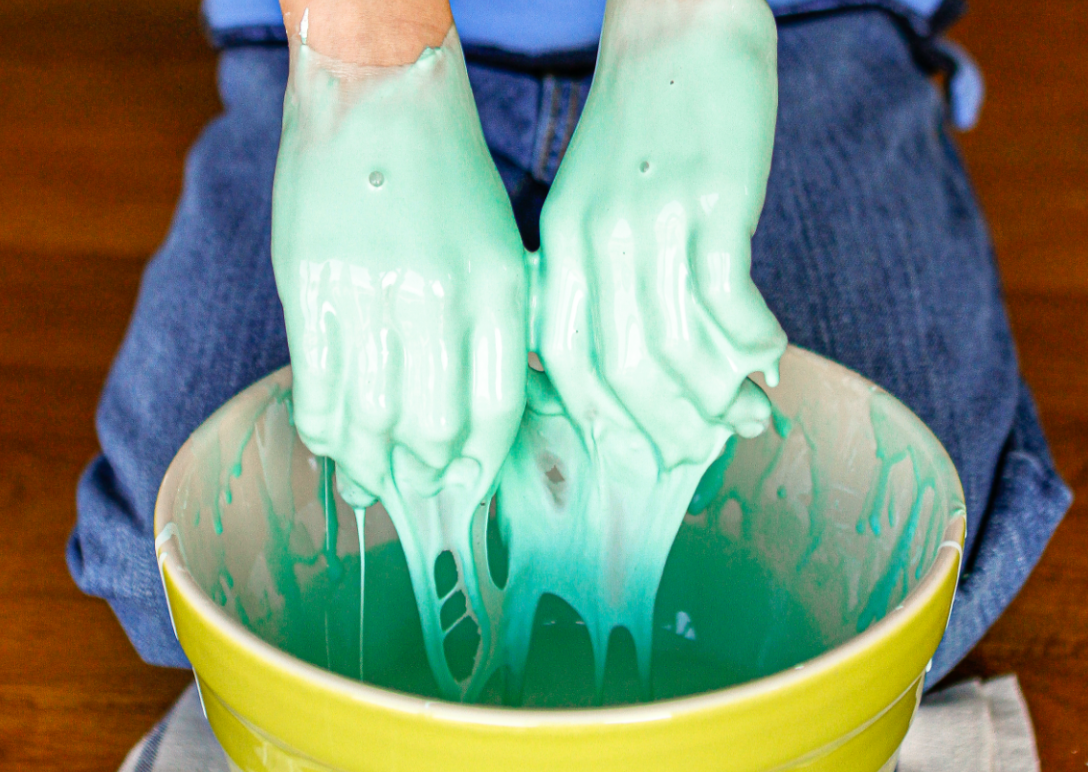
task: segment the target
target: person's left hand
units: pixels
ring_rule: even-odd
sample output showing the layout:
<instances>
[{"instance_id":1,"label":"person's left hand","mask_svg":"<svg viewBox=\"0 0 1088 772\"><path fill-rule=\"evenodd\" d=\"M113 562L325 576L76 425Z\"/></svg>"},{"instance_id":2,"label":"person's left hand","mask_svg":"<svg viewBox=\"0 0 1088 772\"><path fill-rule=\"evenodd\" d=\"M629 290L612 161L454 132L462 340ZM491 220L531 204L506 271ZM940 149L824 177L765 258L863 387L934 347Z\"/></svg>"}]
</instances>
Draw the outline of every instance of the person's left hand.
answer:
<instances>
[{"instance_id":1,"label":"person's left hand","mask_svg":"<svg viewBox=\"0 0 1088 772\"><path fill-rule=\"evenodd\" d=\"M777 363L786 346L785 335L750 278L751 241L763 203L770 166L777 101L775 22L765 0L613 0L609 5L594 82L586 106L541 216L542 247L536 293L536 349L570 416L590 446L598 446L609 433L630 431L650 440L664 469L683 463L709 463L732 432L751 437L764 429L770 410L766 396L747 376L762 370L771 386L777 383Z\"/></svg>"}]
</instances>

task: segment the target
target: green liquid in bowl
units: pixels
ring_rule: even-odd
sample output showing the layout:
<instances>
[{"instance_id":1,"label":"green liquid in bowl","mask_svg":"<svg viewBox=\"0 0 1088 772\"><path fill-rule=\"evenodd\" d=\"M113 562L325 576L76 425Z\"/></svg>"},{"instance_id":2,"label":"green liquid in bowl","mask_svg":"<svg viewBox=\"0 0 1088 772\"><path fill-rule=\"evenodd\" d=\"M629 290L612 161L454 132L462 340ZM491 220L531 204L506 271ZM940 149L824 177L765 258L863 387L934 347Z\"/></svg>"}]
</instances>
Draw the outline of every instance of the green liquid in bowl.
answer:
<instances>
[{"instance_id":1,"label":"green liquid in bowl","mask_svg":"<svg viewBox=\"0 0 1088 772\"><path fill-rule=\"evenodd\" d=\"M823 652L829 646L797 600L756 562L739 553L730 555L726 538L698 526L683 527L673 548L656 604L652 686L654 699L670 698L722 688L792 667ZM440 696L425 653L419 619L403 553L394 540L368 550L366 564L365 681L383 687L434 698ZM594 659L588 632L574 610L559 598L549 595L537 606L524 690L520 696L505 694L502 670L492 677L479 702L485 704L516 704L526 707L595 707ZM291 624L272 631L250 623L251 629L286 651L310 663L356 679L359 674L359 560L347 558L337 581L314 581ZM633 643L622 629L611 637L607 656L603 705L637 703L641 694ZM453 661L474 653L476 638L451 636Z\"/></svg>"}]
</instances>

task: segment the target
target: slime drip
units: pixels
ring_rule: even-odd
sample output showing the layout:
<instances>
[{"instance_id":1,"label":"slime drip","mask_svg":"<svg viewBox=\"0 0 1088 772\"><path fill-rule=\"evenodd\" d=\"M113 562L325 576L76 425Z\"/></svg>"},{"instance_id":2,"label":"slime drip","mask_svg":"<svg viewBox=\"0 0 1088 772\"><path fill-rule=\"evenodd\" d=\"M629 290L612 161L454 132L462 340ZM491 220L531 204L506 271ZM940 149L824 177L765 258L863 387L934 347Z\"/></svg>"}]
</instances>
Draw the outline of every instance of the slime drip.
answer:
<instances>
[{"instance_id":1,"label":"slime drip","mask_svg":"<svg viewBox=\"0 0 1088 772\"><path fill-rule=\"evenodd\" d=\"M642 436L617 434L605 438L595 447L588 447L565 413L557 394L543 374L530 374L528 406L523 426L504 468L498 495L499 519L509 554L509 577L504 591L502 648L508 670L508 701L520 703L522 680L533 634L533 614L544 595L553 595L567 602L585 623L593 653L597 694L601 699L611 638L619 628L626 630L633 646L643 699L652 698L650 671L655 600L668 557L692 496L712 459L662 470L651 445ZM740 394L738 407L759 416L763 404L755 391Z\"/></svg>"},{"instance_id":2,"label":"slime drip","mask_svg":"<svg viewBox=\"0 0 1088 772\"><path fill-rule=\"evenodd\" d=\"M756 437L771 419L768 397L747 377L761 370L773 386L786 339L749 278L750 246L769 170L776 100L774 20L762 0L702 4L687 34L647 46L626 70L637 79L658 76L644 94L647 129L612 144L609 117L628 103L622 88L613 86L606 54L568 156L597 155L658 182L657 192L605 216L606 242L578 251L564 235L563 202L545 212L543 255L524 255L504 192L481 135L456 31L412 65L354 75L295 40L276 180L273 251L291 346L300 434L313 452L335 459L338 490L357 513L360 606L367 600L364 509L379 498L396 528L419 612L423 649L442 698L477 701L501 674L505 703L521 704L538 609L562 599L589 637L597 702L602 702L613 650L631 653L642 699L655 696L651 673L655 602L668 557L690 501L708 498L700 480L734 436ZM418 194L450 206L452 180L434 175L431 145L439 145L467 186L481 188L486 203L458 223L459 233L436 234L406 196ZM656 145L670 135L668 104L700 104L715 136L689 136L674 147ZM370 269L345 253L372 242L406 262L422 259L428 270ZM509 557L505 584L495 582L488 553L489 505L497 483L497 524ZM551 195L577 207L585 161L565 163ZM461 305L445 299L488 266L489 253L502 267ZM341 200L366 200L351 240L339 242ZM427 250L458 239L477 248L430 265ZM719 142L725 169L703 175L699 147ZM464 426L473 439L450 458L449 426ZM548 375L525 367L530 329ZM679 59L716 75L706 80L694 71L661 78ZM471 332L482 308L495 319L491 336ZM619 369L640 385L623 393L607 384ZM398 365L403 371L403 397L381 379ZM319 496L329 513L330 462L326 462ZM641 280L636 261L647 258L663 272ZM451 373L446 363L467 354L472 373ZM604 32L621 38L630 32L612 14ZM360 611L358 673L368 674ZM697 225L709 236L698 257L692 246ZM703 22L720 22L726 34L702 35ZM309 385L317 382L339 384L332 397ZM336 530L330 521L330 571L334 570ZM410 234L402 244L382 244L388 233ZM467 393L445 389L451 380L472 383ZM698 298L691 272L705 273ZM392 308L391 318L376 318L374 308ZM387 400L409 406L398 416Z\"/></svg>"}]
</instances>

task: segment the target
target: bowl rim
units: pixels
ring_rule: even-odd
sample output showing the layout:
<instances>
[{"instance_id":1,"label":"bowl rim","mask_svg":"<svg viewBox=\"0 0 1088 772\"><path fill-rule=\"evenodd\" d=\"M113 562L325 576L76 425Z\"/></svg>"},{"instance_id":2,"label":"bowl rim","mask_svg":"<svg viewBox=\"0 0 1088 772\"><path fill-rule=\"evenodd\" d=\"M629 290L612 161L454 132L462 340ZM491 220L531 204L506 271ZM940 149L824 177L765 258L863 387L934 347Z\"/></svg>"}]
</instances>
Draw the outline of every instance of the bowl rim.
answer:
<instances>
[{"instance_id":1,"label":"bowl rim","mask_svg":"<svg viewBox=\"0 0 1088 772\"><path fill-rule=\"evenodd\" d=\"M877 622L840 644L789 669L721 689L644 703L591 708L551 709L515 708L461 704L380 687L338 674L302 660L268 643L226 613L199 587L183 562L172 506L185 471L195 458L192 437L188 438L170 463L156 499L154 525L156 555L172 625L174 620L166 584L167 575L176 590L199 616L257 659L293 678L301 679L375 708L467 725L514 728L549 727L581 727L661 721L679 715L706 712L737 703L750 701L822 676L894 634L925 609L929 600L940 592L949 573L960 571L966 528L966 516L960 479L946 450L921 419L894 397L862 376L833 361L791 344L793 353L838 368L877 392L887 395L920 426L940 451L938 456L952 476L959 505L953 509L932 565L902 602ZM259 398L259 385L291 377L289 365L251 384L217 410L209 420L239 403Z\"/></svg>"}]
</instances>

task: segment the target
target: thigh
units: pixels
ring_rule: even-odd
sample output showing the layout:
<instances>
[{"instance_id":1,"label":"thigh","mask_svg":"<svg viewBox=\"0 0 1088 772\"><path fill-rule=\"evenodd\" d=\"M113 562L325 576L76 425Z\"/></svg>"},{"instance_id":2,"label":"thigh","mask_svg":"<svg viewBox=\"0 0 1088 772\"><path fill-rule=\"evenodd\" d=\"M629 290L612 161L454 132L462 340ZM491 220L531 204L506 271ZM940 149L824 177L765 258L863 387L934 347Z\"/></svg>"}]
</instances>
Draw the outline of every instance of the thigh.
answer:
<instances>
[{"instance_id":1,"label":"thigh","mask_svg":"<svg viewBox=\"0 0 1088 772\"><path fill-rule=\"evenodd\" d=\"M780 112L767 201L753 247L753 276L793 342L816 351L861 372L905 402L932 428L954 459L964 484L970 520L968 554L986 504L1000 452L1011 430L1019 392L1018 370L986 228L963 170L946 136L941 96L914 63L907 42L887 15L874 11L785 24L780 28Z\"/></svg>"},{"instance_id":2,"label":"thigh","mask_svg":"<svg viewBox=\"0 0 1088 772\"><path fill-rule=\"evenodd\" d=\"M289 362L283 320L269 259L271 190L279 137L287 63L287 48L248 47L225 51L220 59L219 85L226 112L210 124L188 154L182 195L167 240L145 270L134 315L103 392L96 421L103 454L87 469L78 491L79 518L67 553L73 574L83 590L108 599L142 656L155 663L186 664L170 628L154 555L152 525L155 496L169 462L191 432L214 410L246 385Z\"/></svg>"},{"instance_id":3,"label":"thigh","mask_svg":"<svg viewBox=\"0 0 1088 772\"><path fill-rule=\"evenodd\" d=\"M946 127L945 107L939 93L917 66L901 29L883 12L869 10L784 22L779 29L780 110L766 204L753 245L753 276L792 341L855 369L900 398L926 422L948 450L964 484L968 522L964 569L949 629L935 659L931 682L943 675L974 645L1019 590L1068 505L1069 495L1054 469L1030 395L1021 380L987 228Z\"/></svg>"}]
</instances>

